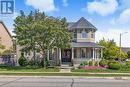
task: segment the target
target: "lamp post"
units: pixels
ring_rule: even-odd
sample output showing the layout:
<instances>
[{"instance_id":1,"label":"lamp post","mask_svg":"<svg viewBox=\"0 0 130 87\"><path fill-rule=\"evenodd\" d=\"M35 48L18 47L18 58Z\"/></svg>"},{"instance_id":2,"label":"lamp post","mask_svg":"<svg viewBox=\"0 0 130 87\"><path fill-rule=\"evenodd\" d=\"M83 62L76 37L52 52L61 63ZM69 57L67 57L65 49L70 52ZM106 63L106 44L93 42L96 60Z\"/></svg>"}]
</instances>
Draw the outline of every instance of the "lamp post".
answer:
<instances>
[{"instance_id":1,"label":"lamp post","mask_svg":"<svg viewBox=\"0 0 130 87\"><path fill-rule=\"evenodd\" d=\"M120 62L121 60L121 49L122 51L121 47L121 44L122 40L121 42L122 38L122 35L127 33L129 32L122 32L124 33L120 33L120 40L119 44L120 48Z\"/></svg>"}]
</instances>

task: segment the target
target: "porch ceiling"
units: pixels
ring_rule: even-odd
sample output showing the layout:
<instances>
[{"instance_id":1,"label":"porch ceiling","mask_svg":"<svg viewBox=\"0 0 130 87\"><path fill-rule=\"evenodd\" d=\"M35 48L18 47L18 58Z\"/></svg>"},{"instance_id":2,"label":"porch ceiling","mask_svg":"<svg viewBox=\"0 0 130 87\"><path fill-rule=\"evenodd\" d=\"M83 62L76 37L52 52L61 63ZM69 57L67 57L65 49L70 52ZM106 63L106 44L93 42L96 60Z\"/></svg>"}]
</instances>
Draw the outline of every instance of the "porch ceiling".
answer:
<instances>
[{"instance_id":1,"label":"porch ceiling","mask_svg":"<svg viewBox=\"0 0 130 87\"><path fill-rule=\"evenodd\" d=\"M72 42L71 45L73 47L92 47L99 48L103 48L103 46L101 46L93 42Z\"/></svg>"}]
</instances>

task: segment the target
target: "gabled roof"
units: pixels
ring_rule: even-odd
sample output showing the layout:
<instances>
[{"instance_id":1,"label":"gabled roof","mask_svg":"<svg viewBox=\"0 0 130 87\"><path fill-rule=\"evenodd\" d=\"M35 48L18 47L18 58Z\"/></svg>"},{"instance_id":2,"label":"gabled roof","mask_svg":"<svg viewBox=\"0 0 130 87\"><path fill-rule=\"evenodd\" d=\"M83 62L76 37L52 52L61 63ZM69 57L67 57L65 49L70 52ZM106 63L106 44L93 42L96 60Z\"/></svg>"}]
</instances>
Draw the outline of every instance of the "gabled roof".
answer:
<instances>
[{"instance_id":1,"label":"gabled roof","mask_svg":"<svg viewBox=\"0 0 130 87\"><path fill-rule=\"evenodd\" d=\"M78 21L72 24L73 25L69 27L69 30L80 29L84 28L85 29L92 29L96 30L98 29L94 26L87 20L83 17L81 17Z\"/></svg>"},{"instance_id":2,"label":"gabled roof","mask_svg":"<svg viewBox=\"0 0 130 87\"><path fill-rule=\"evenodd\" d=\"M11 34L10 33L5 25L1 20L0 22L3 26L11 38L12 38Z\"/></svg>"}]
</instances>

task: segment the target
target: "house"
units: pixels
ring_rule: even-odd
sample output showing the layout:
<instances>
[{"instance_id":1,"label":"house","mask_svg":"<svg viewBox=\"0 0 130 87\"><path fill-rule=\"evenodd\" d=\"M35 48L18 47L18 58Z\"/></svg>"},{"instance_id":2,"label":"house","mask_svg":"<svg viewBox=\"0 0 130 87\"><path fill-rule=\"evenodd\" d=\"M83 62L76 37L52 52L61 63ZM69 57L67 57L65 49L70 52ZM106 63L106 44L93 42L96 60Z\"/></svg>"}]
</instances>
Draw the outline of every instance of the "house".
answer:
<instances>
[{"instance_id":1,"label":"house","mask_svg":"<svg viewBox=\"0 0 130 87\"><path fill-rule=\"evenodd\" d=\"M73 22L69 23L68 27L68 31L70 32L72 36L72 40L70 44L72 46L68 49L61 50L60 48L53 50L50 51L49 57L48 61L49 60L50 65L52 65L52 66L56 64L57 66L57 64L64 65L62 64L71 65L78 65L84 61L94 60L98 60L102 58L103 54L102 56L102 49L103 47L95 43L95 33L97 30L98 29L94 26L88 21L83 17L81 18L76 22ZM18 52L20 49L20 47L17 47L17 55L18 53L17 58L21 57L20 56L20 53ZM28 57L31 55L26 54L27 57L28 55ZM38 58L38 56L40 55L36 54ZM31 56L32 58L32 55Z\"/></svg>"},{"instance_id":2,"label":"house","mask_svg":"<svg viewBox=\"0 0 130 87\"><path fill-rule=\"evenodd\" d=\"M0 53L4 52L6 50L12 49L11 48L13 45L12 37L4 23L1 21L0 22L0 44L2 44L5 48L4 49L0 49ZM3 62L7 62L5 61L9 62L7 61L11 59L9 58L5 57L7 58L0 57L0 64Z\"/></svg>"},{"instance_id":3,"label":"house","mask_svg":"<svg viewBox=\"0 0 130 87\"><path fill-rule=\"evenodd\" d=\"M83 17L81 18L76 22L73 22L69 23L68 29L70 33L71 32L73 39L72 37L71 48L69 49L59 50L59 58L61 62L61 64L64 64L73 62L74 65L82 63L84 61L94 60L98 60L102 58L103 54L102 56L102 49L103 47L95 43L95 33L97 30L98 29L94 26L88 21Z\"/></svg>"},{"instance_id":4,"label":"house","mask_svg":"<svg viewBox=\"0 0 130 87\"><path fill-rule=\"evenodd\" d=\"M130 51L130 47L121 47L121 50L126 53L129 51Z\"/></svg>"}]
</instances>

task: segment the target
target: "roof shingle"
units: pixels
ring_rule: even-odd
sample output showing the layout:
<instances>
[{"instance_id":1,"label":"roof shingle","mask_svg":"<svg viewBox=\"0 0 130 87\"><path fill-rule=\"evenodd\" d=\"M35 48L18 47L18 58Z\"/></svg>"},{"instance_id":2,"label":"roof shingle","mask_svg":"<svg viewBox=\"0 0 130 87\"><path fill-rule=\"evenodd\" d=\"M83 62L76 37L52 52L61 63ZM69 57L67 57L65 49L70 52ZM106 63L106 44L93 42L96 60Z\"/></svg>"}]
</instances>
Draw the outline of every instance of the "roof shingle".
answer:
<instances>
[{"instance_id":1,"label":"roof shingle","mask_svg":"<svg viewBox=\"0 0 130 87\"><path fill-rule=\"evenodd\" d=\"M78 29L83 29L81 28L88 29L92 29L97 30L97 28L88 21L83 17L81 17L78 21L70 25L72 26L69 26L69 30Z\"/></svg>"}]
</instances>

